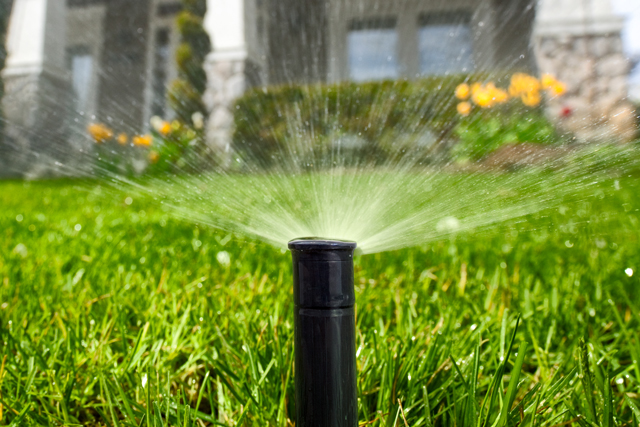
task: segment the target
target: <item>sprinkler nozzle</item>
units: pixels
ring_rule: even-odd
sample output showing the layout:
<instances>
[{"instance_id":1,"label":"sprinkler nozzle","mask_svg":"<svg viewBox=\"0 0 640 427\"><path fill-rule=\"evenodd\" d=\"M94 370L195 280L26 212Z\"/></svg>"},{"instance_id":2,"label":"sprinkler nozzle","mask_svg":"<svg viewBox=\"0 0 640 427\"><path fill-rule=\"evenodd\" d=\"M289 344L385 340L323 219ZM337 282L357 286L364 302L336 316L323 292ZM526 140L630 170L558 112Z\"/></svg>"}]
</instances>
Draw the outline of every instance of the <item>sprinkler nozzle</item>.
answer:
<instances>
[{"instance_id":1,"label":"sprinkler nozzle","mask_svg":"<svg viewBox=\"0 0 640 427\"><path fill-rule=\"evenodd\" d=\"M289 241L289 248L292 252L293 266L295 314L295 376L297 427L357 427L357 388L356 379L355 304L353 254L356 247L356 242L308 238Z\"/></svg>"}]
</instances>

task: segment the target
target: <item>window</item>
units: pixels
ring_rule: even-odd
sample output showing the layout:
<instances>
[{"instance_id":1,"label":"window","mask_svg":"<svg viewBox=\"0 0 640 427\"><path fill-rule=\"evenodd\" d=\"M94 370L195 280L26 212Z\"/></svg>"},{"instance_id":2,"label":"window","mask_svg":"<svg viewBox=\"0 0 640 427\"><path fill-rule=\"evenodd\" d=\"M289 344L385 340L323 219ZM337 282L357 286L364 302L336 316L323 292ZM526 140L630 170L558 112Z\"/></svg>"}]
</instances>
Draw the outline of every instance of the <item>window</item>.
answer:
<instances>
[{"instance_id":1,"label":"window","mask_svg":"<svg viewBox=\"0 0 640 427\"><path fill-rule=\"evenodd\" d=\"M166 112L166 97L167 91L166 86L168 82L168 68L170 52L170 31L166 28L162 28L156 31L155 40L153 78L152 88L153 92L152 107L152 115L164 117Z\"/></svg>"},{"instance_id":2,"label":"window","mask_svg":"<svg viewBox=\"0 0 640 427\"><path fill-rule=\"evenodd\" d=\"M76 47L69 50L69 63L70 67L72 88L75 96L77 110L84 112L89 108L89 105L93 73L93 57L90 53L89 49L85 47Z\"/></svg>"},{"instance_id":3,"label":"window","mask_svg":"<svg viewBox=\"0 0 640 427\"><path fill-rule=\"evenodd\" d=\"M419 39L420 71L422 75L461 73L471 72L474 68L472 43L472 32L470 27L471 15L467 12L445 12L426 15L420 18L418 35Z\"/></svg>"},{"instance_id":4,"label":"window","mask_svg":"<svg viewBox=\"0 0 640 427\"><path fill-rule=\"evenodd\" d=\"M395 19L391 18L352 21L349 30L347 43L350 78L355 81L361 81L399 78L399 71L397 53L398 36Z\"/></svg>"}]
</instances>

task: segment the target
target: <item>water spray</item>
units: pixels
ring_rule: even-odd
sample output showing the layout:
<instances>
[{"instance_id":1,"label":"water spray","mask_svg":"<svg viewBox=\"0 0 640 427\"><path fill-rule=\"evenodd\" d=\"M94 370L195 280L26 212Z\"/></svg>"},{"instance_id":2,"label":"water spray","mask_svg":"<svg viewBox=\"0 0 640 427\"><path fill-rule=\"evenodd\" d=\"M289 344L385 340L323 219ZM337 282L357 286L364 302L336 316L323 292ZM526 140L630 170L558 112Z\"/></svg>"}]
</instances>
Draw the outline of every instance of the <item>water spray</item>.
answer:
<instances>
[{"instance_id":1,"label":"water spray","mask_svg":"<svg viewBox=\"0 0 640 427\"><path fill-rule=\"evenodd\" d=\"M357 244L353 242L310 238L294 240L288 243L292 253L294 286L295 359L296 427L358 427L357 410L356 355L355 330L355 304L353 254Z\"/></svg>"}]
</instances>

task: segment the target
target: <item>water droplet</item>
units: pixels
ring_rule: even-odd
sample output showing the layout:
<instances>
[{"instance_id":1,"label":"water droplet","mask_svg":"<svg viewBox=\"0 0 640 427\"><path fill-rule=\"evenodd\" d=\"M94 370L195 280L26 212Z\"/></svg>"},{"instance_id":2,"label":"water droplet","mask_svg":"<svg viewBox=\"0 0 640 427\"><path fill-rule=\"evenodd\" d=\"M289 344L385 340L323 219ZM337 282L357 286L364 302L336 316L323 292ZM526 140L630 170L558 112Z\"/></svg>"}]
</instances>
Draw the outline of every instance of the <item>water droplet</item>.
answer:
<instances>
[{"instance_id":1,"label":"water droplet","mask_svg":"<svg viewBox=\"0 0 640 427\"><path fill-rule=\"evenodd\" d=\"M229 266L230 264L230 257L229 253L225 251L222 251L217 253L216 258L219 263L224 266Z\"/></svg>"}]
</instances>

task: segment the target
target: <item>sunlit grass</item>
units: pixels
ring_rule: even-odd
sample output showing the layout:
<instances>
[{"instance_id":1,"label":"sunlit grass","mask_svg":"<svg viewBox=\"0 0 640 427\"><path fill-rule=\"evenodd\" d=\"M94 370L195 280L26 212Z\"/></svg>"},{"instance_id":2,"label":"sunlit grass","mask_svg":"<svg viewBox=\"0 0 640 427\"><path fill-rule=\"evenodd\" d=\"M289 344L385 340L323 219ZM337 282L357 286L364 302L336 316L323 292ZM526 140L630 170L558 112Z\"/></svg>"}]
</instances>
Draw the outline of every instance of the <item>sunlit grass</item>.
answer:
<instances>
[{"instance_id":1,"label":"sunlit grass","mask_svg":"<svg viewBox=\"0 0 640 427\"><path fill-rule=\"evenodd\" d=\"M289 254L267 245L174 219L155 202L120 191L105 191L96 184L64 182L30 183L0 183L0 425L175 426L286 426L294 423L292 290ZM416 248L356 258L359 411L361 424L375 426L484 426L637 425L640 387L640 299L638 289L640 273L640 185L636 178L611 179L586 189L581 203L559 203L560 208L482 231L472 231Z\"/></svg>"}]
</instances>

